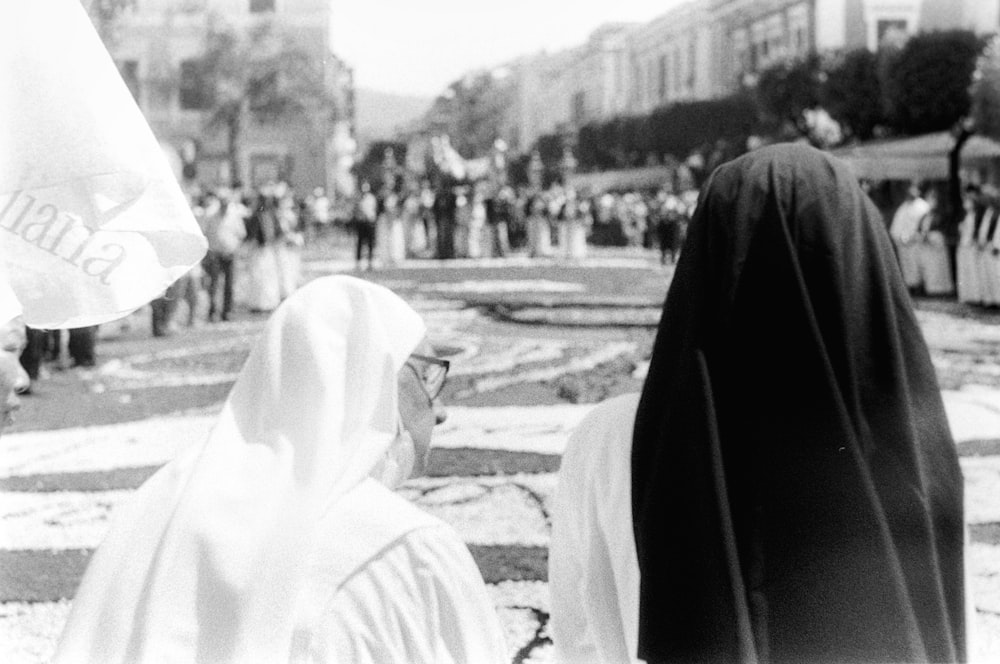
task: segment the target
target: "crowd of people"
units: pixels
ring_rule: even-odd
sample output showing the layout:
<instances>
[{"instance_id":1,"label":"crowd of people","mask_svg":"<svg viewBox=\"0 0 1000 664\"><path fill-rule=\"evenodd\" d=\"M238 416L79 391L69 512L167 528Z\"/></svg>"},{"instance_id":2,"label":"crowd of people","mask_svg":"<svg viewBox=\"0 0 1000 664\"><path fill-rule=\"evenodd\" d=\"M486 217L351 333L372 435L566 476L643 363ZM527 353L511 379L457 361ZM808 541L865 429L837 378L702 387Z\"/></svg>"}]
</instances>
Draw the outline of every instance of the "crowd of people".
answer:
<instances>
[{"instance_id":1,"label":"crowd of people","mask_svg":"<svg viewBox=\"0 0 1000 664\"><path fill-rule=\"evenodd\" d=\"M275 182L251 189L190 187L187 192L192 211L208 242L208 250L201 263L171 285L163 295L150 303L152 336L169 336L183 325L194 326L202 322L229 321L234 312L237 277L246 280L241 289L247 308L254 313L270 313L298 287L301 279L301 253L306 233L315 233L332 222L330 202L321 187L305 197L298 197L285 182ZM46 376L48 366L59 368L91 368L97 364L98 326L90 326L66 331L27 329L27 344L21 355L21 363L33 384ZM245 260L245 269L238 276L237 264L240 254ZM132 323L127 319L121 325L127 329ZM29 385L23 392L30 394L33 388Z\"/></svg>"},{"instance_id":2,"label":"crowd of people","mask_svg":"<svg viewBox=\"0 0 1000 664\"><path fill-rule=\"evenodd\" d=\"M368 182L363 182L351 209L349 222L356 236L356 260L358 267L391 266L413 257L474 259L506 256L513 250L526 252L530 257L584 260L590 244L659 247L663 263L674 261L683 240L684 232L698 195L694 190L675 195L667 189L593 193L558 184L545 188L491 187L485 183L433 189L428 183L399 192L384 188L376 193Z\"/></svg>"},{"instance_id":3,"label":"crowd of people","mask_svg":"<svg viewBox=\"0 0 1000 664\"><path fill-rule=\"evenodd\" d=\"M918 184L912 184L909 188L905 199L895 211L890 224L889 231L896 247L896 254L905 284L911 293L935 296L949 295L956 291L945 233L945 219L937 190L929 187L922 191Z\"/></svg>"},{"instance_id":4,"label":"crowd of people","mask_svg":"<svg viewBox=\"0 0 1000 664\"><path fill-rule=\"evenodd\" d=\"M997 229L1000 218L1000 192L994 187L988 185L981 187L969 187L964 198L964 217L959 227L958 245L956 251L957 294L960 301L990 307L1000 306L1000 234Z\"/></svg>"},{"instance_id":5,"label":"crowd of people","mask_svg":"<svg viewBox=\"0 0 1000 664\"><path fill-rule=\"evenodd\" d=\"M642 393L618 397L596 408L571 435L551 512L553 530L549 568L553 651L558 662L965 662L974 650L974 619L968 592L961 472L934 370L881 216L845 164L805 145L765 147L718 168L703 194L666 299ZM401 481L425 471L433 428L447 417L440 398L450 361L435 356L418 313L388 289L350 276L330 276L312 281L276 308L206 440L189 445L117 510L109 534L90 561L54 658L54 663L171 661L256 662L505 662L510 656L486 587L458 533L390 491Z\"/></svg>"}]
</instances>

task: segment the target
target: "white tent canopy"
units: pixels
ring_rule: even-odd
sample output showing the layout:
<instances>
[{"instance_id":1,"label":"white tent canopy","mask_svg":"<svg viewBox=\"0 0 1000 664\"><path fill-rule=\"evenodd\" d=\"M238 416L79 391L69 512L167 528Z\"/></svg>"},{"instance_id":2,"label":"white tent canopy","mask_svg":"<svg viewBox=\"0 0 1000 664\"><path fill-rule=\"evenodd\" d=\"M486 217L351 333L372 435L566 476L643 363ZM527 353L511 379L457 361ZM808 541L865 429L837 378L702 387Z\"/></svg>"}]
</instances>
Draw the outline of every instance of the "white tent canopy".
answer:
<instances>
[{"instance_id":1,"label":"white tent canopy","mask_svg":"<svg viewBox=\"0 0 1000 664\"><path fill-rule=\"evenodd\" d=\"M939 132L914 137L878 140L832 150L834 155L849 163L858 177L874 180L947 179L949 154L955 144L955 137L948 132ZM966 168L984 166L993 160L1000 159L1000 143L984 136L974 135L964 145L961 154L961 165Z\"/></svg>"}]
</instances>

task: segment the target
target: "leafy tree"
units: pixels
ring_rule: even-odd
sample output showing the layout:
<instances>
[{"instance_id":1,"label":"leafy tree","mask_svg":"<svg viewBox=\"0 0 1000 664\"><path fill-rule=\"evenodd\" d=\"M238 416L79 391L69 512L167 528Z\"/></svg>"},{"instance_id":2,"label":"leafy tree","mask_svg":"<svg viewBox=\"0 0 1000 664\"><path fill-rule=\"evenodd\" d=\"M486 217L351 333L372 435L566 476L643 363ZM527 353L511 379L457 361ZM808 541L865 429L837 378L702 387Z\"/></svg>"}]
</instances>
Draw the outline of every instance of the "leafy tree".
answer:
<instances>
[{"instance_id":1,"label":"leafy tree","mask_svg":"<svg viewBox=\"0 0 1000 664\"><path fill-rule=\"evenodd\" d=\"M670 157L683 158L697 150L713 153L720 141L726 145L725 154L732 156L741 150L735 146L744 146L748 137L762 130L755 102L748 94L741 93L719 99L682 102L658 108L644 116L622 117L587 125L580 129L578 136L578 158L583 169L598 169L621 168L644 165L648 156L653 155L660 161L666 161Z\"/></svg>"},{"instance_id":2,"label":"leafy tree","mask_svg":"<svg viewBox=\"0 0 1000 664\"><path fill-rule=\"evenodd\" d=\"M384 184L384 162L387 149L391 149L397 164L404 164L406 160L407 146L406 142L381 140L372 142L369 146L363 159L354 165L354 172L360 182L367 182L371 185L372 191L377 192L382 190Z\"/></svg>"},{"instance_id":3,"label":"leafy tree","mask_svg":"<svg viewBox=\"0 0 1000 664\"><path fill-rule=\"evenodd\" d=\"M434 102L426 114L421 124L432 133L449 135L452 145L463 157L474 158L488 154L497 138L502 135L506 117L514 99L514 85L511 77L502 76L495 72L486 71L454 81Z\"/></svg>"},{"instance_id":4,"label":"leafy tree","mask_svg":"<svg viewBox=\"0 0 1000 664\"><path fill-rule=\"evenodd\" d=\"M283 118L298 117L305 119L335 112L335 103L326 85L322 62L300 48L291 34L273 19L261 22L246 32L239 32L213 18L206 36L206 49L200 63L200 76L204 86L204 108L207 112L207 130L224 130L231 176L233 184L243 181L240 156L244 132L251 122L269 124Z\"/></svg>"},{"instance_id":5,"label":"leafy tree","mask_svg":"<svg viewBox=\"0 0 1000 664\"><path fill-rule=\"evenodd\" d=\"M811 130L806 118L806 111L816 109L820 104L820 96L824 77L819 56L813 52L806 57L776 64L761 72L755 90L755 95L760 108L762 118L773 123L781 129L788 130L800 136L811 138Z\"/></svg>"},{"instance_id":6,"label":"leafy tree","mask_svg":"<svg viewBox=\"0 0 1000 664\"><path fill-rule=\"evenodd\" d=\"M906 136L950 129L970 112L971 102L969 91L977 59L983 47L983 40L974 33L966 30L951 30L917 34L909 39L896 57L889 59L882 84L888 104L887 113L893 128Z\"/></svg>"},{"instance_id":7,"label":"leafy tree","mask_svg":"<svg viewBox=\"0 0 1000 664\"><path fill-rule=\"evenodd\" d=\"M971 92L972 102L972 115L975 127L978 132L1000 141L1000 37L994 37L990 41L982 54L978 59Z\"/></svg>"},{"instance_id":8,"label":"leafy tree","mask_svg":"<svg viewBox=\"0 0 1000 664\"><path fill-rule=\"evenodd\" d=\"M835 57L826 68L826 79L820 90L820 103L841 126L848 139L869 140L875 136L877 128L886 125L887 119L883 109L881 84L878 71L879 57L863 47Z\"/></svg>"}]
</instances>

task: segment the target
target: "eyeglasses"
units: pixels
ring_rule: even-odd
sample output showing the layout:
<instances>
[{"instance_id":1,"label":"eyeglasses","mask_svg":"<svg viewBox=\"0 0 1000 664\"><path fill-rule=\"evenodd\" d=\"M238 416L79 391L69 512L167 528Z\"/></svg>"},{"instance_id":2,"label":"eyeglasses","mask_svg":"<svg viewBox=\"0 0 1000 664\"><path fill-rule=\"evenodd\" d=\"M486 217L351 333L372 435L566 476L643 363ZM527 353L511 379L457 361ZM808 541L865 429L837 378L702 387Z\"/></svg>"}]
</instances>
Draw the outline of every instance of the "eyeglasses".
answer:
<instances>
[{"instance_id":1,"label":"eyeglasses","mask_svg":"<svg viewBox=\"0 0 1000 664\"><path fill-rule=\"evenodd\" d=\"M420 380L431 401L439 396L444 386L450 365L448 360L417 354L411 354L405 364L410 367Z\"/></svg>"}]
</instances>

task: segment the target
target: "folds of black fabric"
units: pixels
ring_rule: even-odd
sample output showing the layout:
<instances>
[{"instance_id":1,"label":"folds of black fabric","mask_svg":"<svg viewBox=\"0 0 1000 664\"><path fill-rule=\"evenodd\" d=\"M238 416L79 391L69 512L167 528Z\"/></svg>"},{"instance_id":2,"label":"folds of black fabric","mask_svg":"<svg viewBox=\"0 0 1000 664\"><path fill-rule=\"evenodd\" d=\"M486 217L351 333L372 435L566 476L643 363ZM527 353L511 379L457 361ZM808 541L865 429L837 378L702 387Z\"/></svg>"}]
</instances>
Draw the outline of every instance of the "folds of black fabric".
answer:
<instances>
[{"instance_id":1,"label":"folds of black fabric","mask_svg":"<svg viewBox=\"0 0 1000 664\"><path fill-rule=\"evenodd\" d=\"M640 566L640 657L650 662L965 662L962 477L930 357L901 279L884 225L846 166L819 151L803 146L777 146L759 150L719 168L704 189L665 306L635 424L632 461L634 526Z\"/></svg>"}]
</instances>

